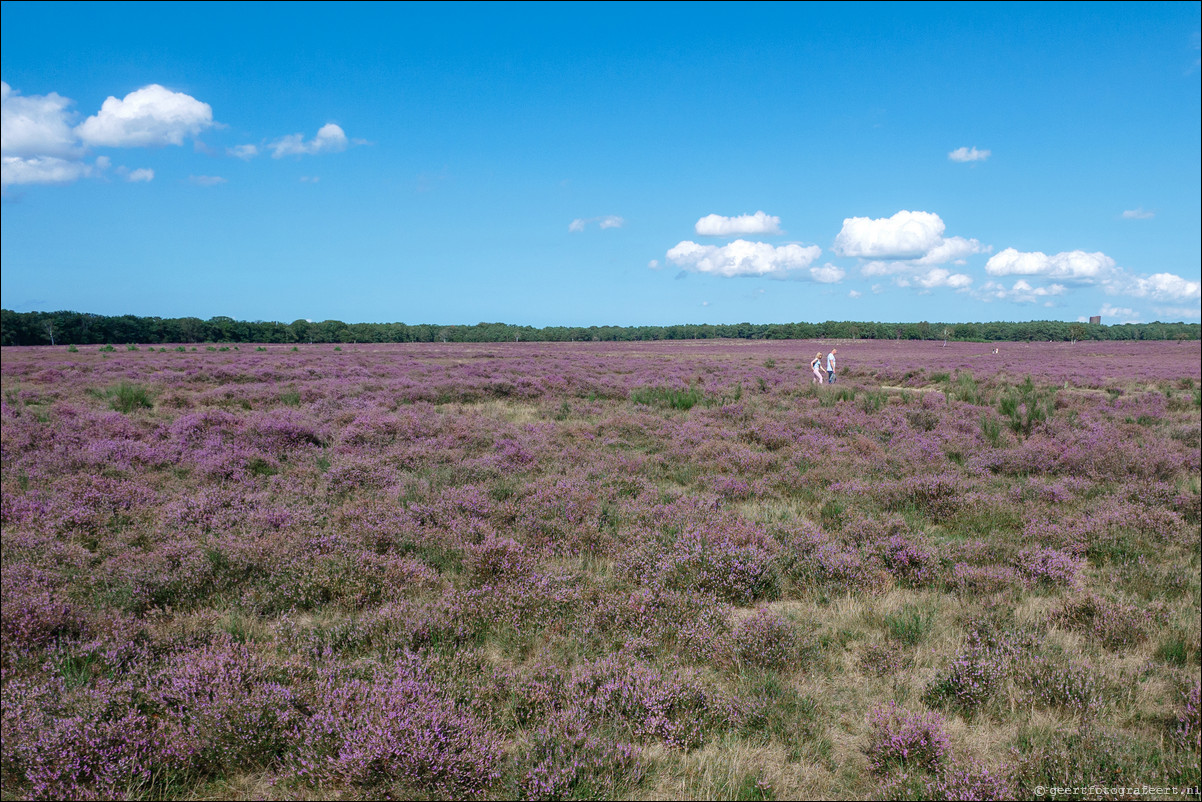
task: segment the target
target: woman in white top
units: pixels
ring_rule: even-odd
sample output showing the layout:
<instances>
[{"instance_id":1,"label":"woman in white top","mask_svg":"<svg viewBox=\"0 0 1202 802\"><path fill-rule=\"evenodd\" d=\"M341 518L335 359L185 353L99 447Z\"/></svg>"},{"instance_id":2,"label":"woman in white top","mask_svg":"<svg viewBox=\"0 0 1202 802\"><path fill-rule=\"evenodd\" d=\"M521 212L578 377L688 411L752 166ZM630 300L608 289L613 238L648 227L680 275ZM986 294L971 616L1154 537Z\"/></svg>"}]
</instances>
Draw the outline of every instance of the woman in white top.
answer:
<instances>
[{"instance_id":1,"label":"woman in white top","mask_svg":"<svg viewBox=\"0 0 1202 802\"><path fill-rule=\"evenodd\" d=\"M812 383L816 382L819 384L823 384L822 367L822 355L820 351L810 363L815 377Z\"/></svg>"}]
</instances>

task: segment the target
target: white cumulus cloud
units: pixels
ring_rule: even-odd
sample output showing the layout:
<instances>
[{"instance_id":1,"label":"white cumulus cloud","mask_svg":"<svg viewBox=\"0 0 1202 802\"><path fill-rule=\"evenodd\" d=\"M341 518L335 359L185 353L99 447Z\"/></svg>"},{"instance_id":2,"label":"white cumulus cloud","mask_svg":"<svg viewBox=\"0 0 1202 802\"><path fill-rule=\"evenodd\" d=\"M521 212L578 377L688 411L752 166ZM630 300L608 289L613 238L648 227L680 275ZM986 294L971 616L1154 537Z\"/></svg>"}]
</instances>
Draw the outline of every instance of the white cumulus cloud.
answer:
<instances>
[{"instance_id":1,"label":"white cumulus cloud","mask_svg":"<svg viewBox=\"0 0 1202 802\"><path fill-rule=\"evenodd\" d=\"M272 156L277 159L287 156L313 155L328 152L340 152L347 148L349 141L345 133L341 127L333 123L328 123L319 129L316 135L312 140L305 141L303 134L298 133L282 137L269 145L272 150Z\"/></svg>"},{"instance_id":2,"label":"white cumulus cloud","mask_svg":"<svg viewBox=\"0 0 1202 802\"><path fill-rule=\"evenodd\" d=\"M68 110L73 101L56 94L24 96L4 82L0 82L0 152L9 157L50 157L67 158L80 156L82 150L71 128L71 114Z\"/></svg>"},{"instance_id":3,"label":"white cumulus cloud","mask_svg":"<svg viewBox=\"0 0 1202 802\"><path fill-rule=\"evenodd\" d=\"M1158 301L1176 301L1202 298L1202 283L1188 280L1172 273L1158 273L1148 276L1124 276L1118 280L1107 284L1106 289L1113 294L1121 294Z\"/></svg>"},{"instance_id":4,"label":"white cumulus cloud","mask_svg":"<svg viewBox=\"0 0 1202 802\"><path fill-rule=\"evenodd\" d=\"M965 238L956 236L944 239L921 258L915 259L912 263L916 265L938 265L950 262L959 265L965 264L967 256L975 254L986 253L991 249L974 238Z\"/></svg>"},{"instance_id":5,"label":"white cumulus cloud","mask_svg":"<svg viewBox=\"0 0 1202 802\"><path fill-rule=\"evenodd\" d=\"M126 181L135 183L142 182L148 182L153 180L155 175L154 170L149 168L139 168L128 172L125 176Z\"/></svg>"},{"instance_id":6,"label":"white cumulus cloud","mask_svg":"<svg viewBox=\"0 0 1202 802\"><path fill-rule=\"evenodd\" d=\"M758 211L753 214L746 214L732 217L710 214L699 219L695 225L695 232L702 236L763 235L781 234L779 217L769 215L762 211Z\"/></svg>"},{"instance_id":7,"label":"white cumulus cloud","mask_svg":"<svg viewBox=\"0 0 1202 802\"><path fill-rule=\"evenodd\" d=\"M960 147L948 153L948 159L953 161L962 163L980 161L986 160L991 154L991 150L979 150L975 147Z\"/></svg>"},{"instance_id":8,"label":"white cumulus cloud","mask_svg":"<svg viewBox=\"0 0 1202 802\"><path fill-rule=\"evenodd\" d=\"M174 92L156 83L128 93L122 100L111 95L105 100L99 112L76 127L75 132L83 143L90 146L132 147L180 145L186 136L194 136L214 124L210 105L182 92Z\"/></svg>"},{"instance_id":9,"label":"white cumulus cloud","mask_svg":"<svg viewBox=\"0 0 1202 802\"><path fill-rule=\"evenodd\" d=\"M1058 253L1050 256L1042 252L1020 252L1013 248L1007 248L990 258L986 264L986 272L994 276L1023 275L1091 283L1103 280L1118 273L1114 260L1100 252L1090 253L1079 250Z\"/></svg>"},{"instance_id":10,"label":"white cumulus cloud","mask_svg":"<svg viewBox=\"0 0 1202 802\"><path fill-rule=\"evenodd\" d=\"M1140 220L1147 219L1151 219L1155 217L1155 212L1145 210L1141 207L1129 210L1124 210L1121 215L1123 219L1136 219Z\"/></svg>"},{"instance_id":11,"label":"white cumulus cloud","mask_svg":"<svg viewBox=\"0 0 1202 802\"><path fill-rule=\"evenodd\" d=\"M0 185L7 187L11 185L68 183L91 174L94 170L91 166L81 161L64 159L56 157L17 157L3 156L0 166Z\"/></svg>"},{"instance_id":12,"label":"white cumulus cloud","mask_svg":"<svg viewBox=\"0 0 1202 802\"><path fill-rule=\"evenodd\" d=\"M1043 303L1048 306L1048 301L1067 292L1067 287L1063 285L1054 283L1046 286L1035 286L1024 279L1018 279L1008 288L1003 283L992 281L987 281L972 294L979 299L986 301L1002 301L1016 303Z\"/></svg>"},{"instance_id":13,"label":"white cumulus cloud","mask_svg":"<svg viewBox=\"0 0 1202 802\"><path fill-rule=\"evenodd\" d=\"M873 219L864 217L846 218L840 231L835 240L833 248L837 255L869 259L906 260L923 258L943 243L944 223L937 214L902 210L888 218Z\"/></svg>"},{"instance_id":14,"label":"white cumulus cloud","mask_svg":"<svg viewBox=\"0 0 1202 802\"><path fill-rule=\"evenodd\" d=\"M667 259L685 271L726 277L747 276L765 276L777 278L807 278L828 283L842 279L827 268L809 269L822 253L820 247L789 244L780 246L738 239L723 246L703 245L690 241L682 241L666 253Z\"/></svg>"}]
</instances>

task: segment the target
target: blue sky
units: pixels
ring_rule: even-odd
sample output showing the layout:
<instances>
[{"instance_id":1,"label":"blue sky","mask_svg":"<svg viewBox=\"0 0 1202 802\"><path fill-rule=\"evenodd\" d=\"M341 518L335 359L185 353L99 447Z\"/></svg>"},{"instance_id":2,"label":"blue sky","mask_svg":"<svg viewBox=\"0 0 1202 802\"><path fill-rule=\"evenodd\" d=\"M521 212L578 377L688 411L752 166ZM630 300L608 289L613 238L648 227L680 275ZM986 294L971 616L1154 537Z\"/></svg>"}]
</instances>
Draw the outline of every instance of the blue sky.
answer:
<instances>
[{"instance_id":1,"label":"blue sky","mask_svg":"<svg viewBox=\"0 0 1202 802\"><path fill-rule=\"evenodd\" d=\"M3 90L2 304L9 309L250 319L602 325L857 320L907 321L1070 320L1101 313L1105 322L1200 319L1201 211L1200 3L934 4L269 4L3 3L0 54Z\"/></svg>"}]
</instances>

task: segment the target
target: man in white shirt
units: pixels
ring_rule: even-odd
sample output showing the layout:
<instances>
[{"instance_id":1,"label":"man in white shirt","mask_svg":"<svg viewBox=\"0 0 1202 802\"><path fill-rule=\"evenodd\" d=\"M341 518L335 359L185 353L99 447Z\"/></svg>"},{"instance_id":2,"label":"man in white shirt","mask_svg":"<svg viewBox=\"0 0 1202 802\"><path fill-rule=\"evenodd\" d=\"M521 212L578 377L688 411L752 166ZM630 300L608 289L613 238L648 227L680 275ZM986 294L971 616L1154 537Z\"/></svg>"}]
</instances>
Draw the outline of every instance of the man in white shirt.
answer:
<instances>
[{"instance_id":1,"label":"man in white shirt","mask_svg":"<svg viewBox=\"0 0 1202 802\"><path fill-rule=\"evenodd\" d=\"M835 373L836 367L836 356L835 356L837 349L832 348L828 355L826 369L828 376L828 384L836 381Z\"/></svg>"}]
</instances>

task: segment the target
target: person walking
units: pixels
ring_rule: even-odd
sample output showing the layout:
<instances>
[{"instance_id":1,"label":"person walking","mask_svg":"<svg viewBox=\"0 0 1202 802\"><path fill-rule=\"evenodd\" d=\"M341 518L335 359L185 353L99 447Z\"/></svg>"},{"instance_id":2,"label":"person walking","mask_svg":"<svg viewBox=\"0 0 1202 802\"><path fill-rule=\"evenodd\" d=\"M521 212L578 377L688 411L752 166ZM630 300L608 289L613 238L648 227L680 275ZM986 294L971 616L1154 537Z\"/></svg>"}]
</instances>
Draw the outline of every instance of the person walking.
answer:
<instances>
[{"instance_id":1,"label":"person walking","mask_svg":"<svg viewBox=\"0 0 1202 802\"><path fill-rule=\"evenodd\" d=\"M812 360L810 364L815 378L812 382L813 383L823 384L822 367L822 355L820 351Z\"/></svg>"},{"instance_id":2,"label":"person walking","mask_svg":"<svg viewBox=\"0 0 1202 802\"><path fill-rule=\"evenodd\" d=\"M826 371L828 383L834 384L836 380L835 372L836 368L836 348L832 348L827 357Z\"/></svg>"}]
</instances>

